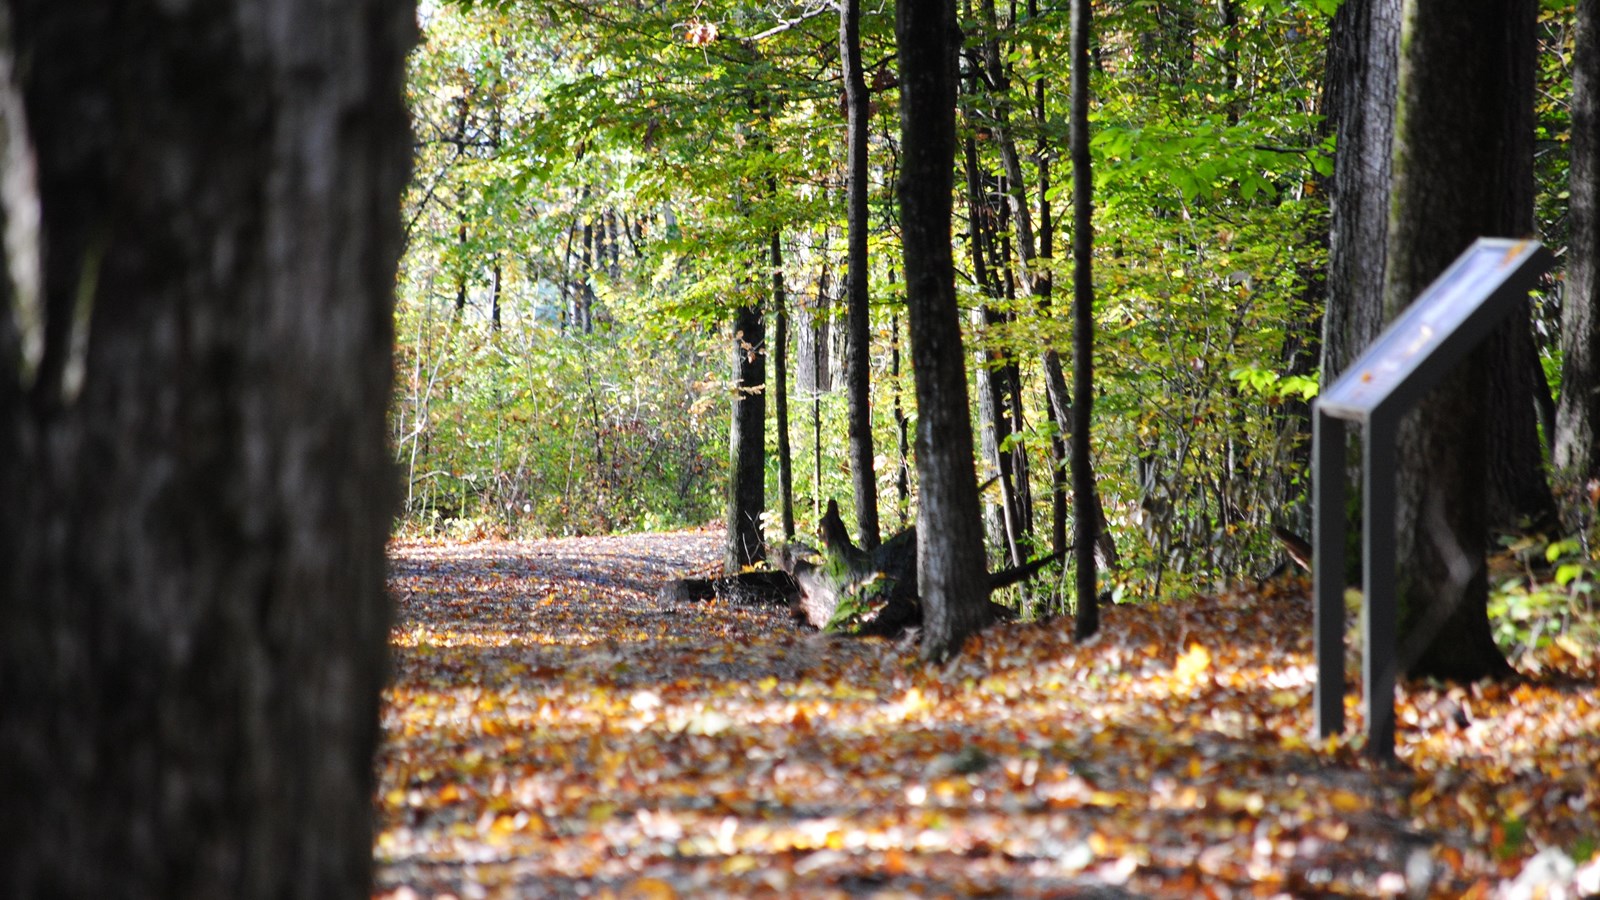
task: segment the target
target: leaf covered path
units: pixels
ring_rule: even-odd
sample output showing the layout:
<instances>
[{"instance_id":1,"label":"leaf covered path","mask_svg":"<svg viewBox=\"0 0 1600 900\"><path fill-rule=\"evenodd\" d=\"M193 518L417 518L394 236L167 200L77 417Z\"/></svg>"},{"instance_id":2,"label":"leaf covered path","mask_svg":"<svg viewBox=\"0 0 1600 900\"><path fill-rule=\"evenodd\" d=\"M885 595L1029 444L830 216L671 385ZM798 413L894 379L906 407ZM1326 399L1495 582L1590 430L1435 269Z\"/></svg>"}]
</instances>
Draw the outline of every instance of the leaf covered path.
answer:
<instances>
[{"instance_id":1,"label":"leaf covered path","mask_svg":"<svg viewBox=\"0 0 1600 900\"><path fill-rule=\"evenodd\" d=\"M1298 586L1105 611L1102 636L1080 647L1066 622L997 626L948 667L924 668L910 643L834 639L798 628L785 610L724 603L665 603L654 595L664 579L713 567L720 538L706 532L509 543L396 544L392 549L394 679L385 703L378 773L378 892L390 900L424 897L736 897L1511 896L1549 862L1569 884L1600 880L1600 860L1571 871L1562 861L1590 857L1600 834L1600 690L1593 660L1546 657L1542 681L1448 689L1406 683L1398 696L1400 770L1372 768L1352 744L1311 741L1310 606Z\"/></svg>"}]
</instances>

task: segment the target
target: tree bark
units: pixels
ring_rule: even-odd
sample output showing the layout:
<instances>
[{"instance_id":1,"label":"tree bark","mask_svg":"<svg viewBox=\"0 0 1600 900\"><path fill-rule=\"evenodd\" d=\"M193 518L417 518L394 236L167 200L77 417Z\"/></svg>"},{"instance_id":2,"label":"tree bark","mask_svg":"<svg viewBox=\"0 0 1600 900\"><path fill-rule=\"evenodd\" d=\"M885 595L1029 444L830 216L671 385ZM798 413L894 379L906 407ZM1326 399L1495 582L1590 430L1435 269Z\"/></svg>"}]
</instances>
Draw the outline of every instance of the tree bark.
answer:
<instances>
[{"instance_id":1,"label":"tree bark","mask_svg":"<svg viewBox=\"0 0 1600 900\"><path fill-rule=\"evenodd\" d=\"M770 261L772 269L772 292L774 308L774 397L779 469L780 515L784 538L791 541L795 535L795 524L793 507L793 472L788 409L788 317L781 242L779 234L775 230L770 237Z\"/></svg>"},{"instance_id":2,"label":"tree bark","mask_svg":"<svg viewBox=\"0 0 1600 900\"><path fill-rule=\"evenodd\" d=\"M900 108L904 165L898 188L902 214L908 313L918 410L916 447L921 495L917 532L919 582L925 618L920 654L927 660L942 660L959 651L964 639L989 623L980 514L973 460L973 442L951 248L951 202L955 150L956 52L960 38L953 0L897 0L896 26L901 80Z\"/></svg>"},{"instance_id":3,"label":"tree bark","mask_svg":"<svg viewBox=\"0 0 1600 900\"><path fill-rule=\"evenodd\" d=\"M1077 396L1070 442L1073 493L1079 505L1074 527L1074 556L1076 599L1075 634L1080 640L1095 634L1099 626L1097 571L1094 548L1101 527L1092 465L1090 432L1093 385L1092 179L1088 126L1089 37L1092 23L1090 0L1073 0L1071 7L1070 50L1071 62L1071 147L1074 193L1074 390Z\"/></svg>"},{"instance_id":4,"label":"tree bark","mask_svg":"<svg viewBox=\"0 0 1600 900\"><path fill-rule=\"evenodd\" d=\"M1476 236L1502 232L1502 196L1509 191L1503 129L1517 102L1506 75L1512 51L1505 24L1527 0L1508 0L1465 7L1447 0L1405 0L1393 165L1393 202L1390 216L1385 298L1386 316L1398 315ZM1462 680L1509 673L1510 668L1493 641L1487 615L1485 467L1487 447L1484 414L1485 356L1483 349L1429 394L1400 426L1396 532L1401 608L1401 663L1409 673Z\"/></svg>"},{"instance_id":5,"label":"tree bark","mask_svg":"<svg viewBox=\"0 0 1600 900\"><path fill-rule=\"evenodd\" d=\"M1487 522L1491 528L1502 530L1531 530L1553 535L1559 531L1559 517L1545 471L1546 458L1539 439L1538 397L1550 392L1537 357L1528 304L1520 304L1486 341L1484 358L1494 377L1489 379L1484 399L1491 428L1487 429ZM1508 8L1501 26L1506 49L1502 56L1502 80L1508 95L1497 141L1505 148L1501 158L1501 189L1493 234L1514 237L1533 237L1535 196L1534 156L1537 35L1537 3L1521 1Z\"/></svg>"},{"instance_id":6,"label":"tree bark","mask_svg":"<svg viewBox=\"0 0 1600 900\"><path fill-rule=\"evenodd\" d=\"M870 308L868 262L868 201L869 179L867 145L869 122L869 102L860 55L860 0L842 0L840 7L840 51L843 70L848 123L847 146L848 168L847 213L848 224L846 365L848 394L848 425L851 466L859 536L862 546L870 550L879 543L880 533L870 399Z\"/></svg>"},{"instance_id":7,"label":"tree bark","mask_svg":"<svg viewBox=\"0 0 1600 900\"><path fill-rule=\"evenodd\" d=\"M1330 28L1325 94L1337 137L1330 215L1329 269L1322 346L1322 383L1329 385L1380 332L1384 322L1382 305L1391 187L1391 168L1399 44L1400 0L1345 0L1335 15Z\"/></svg>"},{"instance_id":8,"label":"tree bark","mask_svg":"<svg viewBox=\"0 0 1600 900\"><path fill-rule=\"evenodd\" d=\"M0 310L0 670L0 890L5 897L356 897L370 892L373 767L389 620L384 552L397 486L384 435L390 394L394 280L401 240L399 201L410 158L402 78L415 27L411 3L382 0L228 0L205 4L12 1L0 5L0 146L6 146Z\"/></svg>"},{"instance_id":9,"label":"tree bark","mask_svg":"<svg viewBox=\"0 0 1600 900\"><path fill-rule=\"evenodd\" d=\"M731 574L754 565L766 557L761 519L765 506L765 322L759 303L747 303L736 310L733 328L733 379L727 524L728 528L724 564Z\"/></svg>"},{"instance_id":10,"label":"tree bark","mask_svg":"<svg viewBox=\"0 0 1600 900\"><path fill-rule=\"evenodd\" d=\"M1571 250L1564 297L1561 342L1563 354L1562 378L1554 444L1554 465L1571 482L1600 477L1600 311L1600 191L1600 43L1600 0L1578 0L1571 109L1572 149L1570 177Z\"/></svg>"}]
</instances>

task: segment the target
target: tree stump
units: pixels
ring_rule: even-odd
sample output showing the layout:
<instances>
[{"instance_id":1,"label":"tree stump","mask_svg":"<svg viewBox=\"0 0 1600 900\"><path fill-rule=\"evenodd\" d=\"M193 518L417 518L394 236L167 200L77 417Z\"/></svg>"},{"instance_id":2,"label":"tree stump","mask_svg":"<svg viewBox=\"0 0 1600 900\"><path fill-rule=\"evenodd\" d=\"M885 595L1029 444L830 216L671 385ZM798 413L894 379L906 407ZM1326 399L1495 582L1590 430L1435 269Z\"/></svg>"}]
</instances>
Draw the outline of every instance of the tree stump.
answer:
<instances>
[{"instance_id":1,"label":"tree stump","mask_svg":"<svg viewBox=\"0 0 1600 900\"><path fill-rule=\"evenodd\" d=\"M798 591L793 607L797 618L821 630L840 634L892 636L923 622L917 579L917 540L914 526L895 535L869 552L851 542L835 501L831 501L820 524L821 552L799 544L787 544L775 553L771 562L792 576ZM1050 557L988 577L990 592L1030 577L1059 557ZM990 601L990 617L998 620L1016 617L1010 609Z\"/></svg>"}]
</instances>

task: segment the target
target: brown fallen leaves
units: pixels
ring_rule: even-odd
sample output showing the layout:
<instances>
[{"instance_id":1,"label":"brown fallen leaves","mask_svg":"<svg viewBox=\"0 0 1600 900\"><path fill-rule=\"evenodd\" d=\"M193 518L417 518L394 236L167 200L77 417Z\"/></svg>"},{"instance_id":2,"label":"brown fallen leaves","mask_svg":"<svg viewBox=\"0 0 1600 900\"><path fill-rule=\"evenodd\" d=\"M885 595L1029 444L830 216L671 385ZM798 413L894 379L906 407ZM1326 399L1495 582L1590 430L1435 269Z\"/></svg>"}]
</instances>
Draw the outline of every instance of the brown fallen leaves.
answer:
<instances>
[{"instance_id":1,"label":"brown fallen leaves","mask_svg":"<svg viewBox=\"0 0 1600 900\"><path fill-rule=\"evenodd\" d=\"M1388 772L1364 762L1358 740L1319 742L1312 735L1311 609L1300 587L1106 610L1101 637L1076 646L1068 622L996 626L945 668L924 668L910 644L834 639L797 629L784 610L703 603L661 606L654 587L716 558L715 535L677 534L541 542L395 546L393 560L395 678L384 710L375 853L380 897L993 897L1556 896L1532 889L1543 873L1568 888L1599 881L1600 806L1600 686L1592 661L1557 655L1539 660L1542 681L1455 689L1407 682L1397 699L1402 769ZM1354 689L1346 707L1360 726Z\"/></svg>"}]
</instances>

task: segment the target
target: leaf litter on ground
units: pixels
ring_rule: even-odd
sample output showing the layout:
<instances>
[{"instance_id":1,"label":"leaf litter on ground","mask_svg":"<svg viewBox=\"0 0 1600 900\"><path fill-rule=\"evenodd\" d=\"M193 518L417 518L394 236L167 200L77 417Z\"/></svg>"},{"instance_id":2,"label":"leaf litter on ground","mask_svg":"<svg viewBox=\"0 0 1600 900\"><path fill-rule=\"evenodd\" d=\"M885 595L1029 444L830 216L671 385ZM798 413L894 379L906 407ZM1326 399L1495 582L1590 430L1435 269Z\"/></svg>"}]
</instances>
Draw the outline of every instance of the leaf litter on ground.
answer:
<instances>
[{"instance_id":1,"label":"leaf litter on ground","mask_svg":"<svg viewBox=\"0 0 1600 900\"><path fill-rule=\"evenodd\" d=\"M1538 678L1459 687L1404 681L1397 694L1398 767L1375 766L1364 755L1356 684L1346 698L1349 735L1324 742L1313 737L1311 611L1304 582L1105 611L1100 635L1079 645L1068 621L997 625L971 641L950 665L925 667L912 640L841 639L803 629L780 607L657 599L663 580L715 569L720 536L690 532L528 542L396 543L391 552L393 682L385 694L377 774L376 896L385 899L526 897L1558 897L1600 892L1600 679L1592 664L1553 645L1534 663Z\"/></svg>"}]
</instances>

